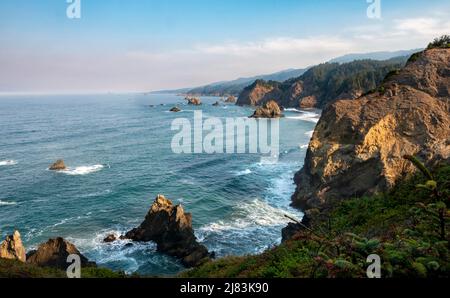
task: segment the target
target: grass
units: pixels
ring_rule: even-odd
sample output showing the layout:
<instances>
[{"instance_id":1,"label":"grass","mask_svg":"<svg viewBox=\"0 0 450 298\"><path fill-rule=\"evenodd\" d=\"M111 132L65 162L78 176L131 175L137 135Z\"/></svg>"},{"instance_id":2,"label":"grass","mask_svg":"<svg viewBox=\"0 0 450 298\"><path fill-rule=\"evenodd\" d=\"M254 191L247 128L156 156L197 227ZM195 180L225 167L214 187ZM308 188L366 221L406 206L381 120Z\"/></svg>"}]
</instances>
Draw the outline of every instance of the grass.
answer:
<instances>
[{"instance_id":1,"label":"grass","mask_svg":"<svg viewBox=\"0 0 450 298\"><path fill-rule=\"evenodd\" d=\"M67 276L65 271L57 269L52 268L42 267L13 260L0 259L0 278L66 278ZM102 268L91 267L87 268L82 268L81 275L82 278L123 278L128 277L122 272L116 272L108 269Z\"/></svg>"}]
</instances>

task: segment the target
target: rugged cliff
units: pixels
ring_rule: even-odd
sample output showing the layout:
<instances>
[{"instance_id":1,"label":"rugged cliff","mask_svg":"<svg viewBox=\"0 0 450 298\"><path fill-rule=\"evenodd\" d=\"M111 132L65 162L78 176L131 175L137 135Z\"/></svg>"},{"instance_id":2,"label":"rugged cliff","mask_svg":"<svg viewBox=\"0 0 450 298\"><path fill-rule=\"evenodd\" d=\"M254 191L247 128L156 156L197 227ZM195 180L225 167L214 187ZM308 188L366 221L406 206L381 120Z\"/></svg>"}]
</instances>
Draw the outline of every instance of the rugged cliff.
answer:
<instances>
[{"instance_id":1,"label":"rugged cliff","mask_svg":"<svg viewBox=\"0 0 450 298\"><path fill-rule=\"evenodd\" d=\"M441 160L450 159L450 101L449 97L450 79L450 49L430 49L412 56L405 67L400 71L391 72L376 91L354 100L338 100L325 109L313 135L307 154L304 167L295 177L297 189L293 197L294 205L306 209L324 207L335 200L377 193L390 189L398 179L413 171L413 167L402 158L405 154L416 155L428 164Z\"/></svg>"},{"instance_id":2,"label":"rugged cliff","mask_svg":"<svg viewBox=\"0 0 450 298\"><path fill-rule=\"evenodd\" d=\"M274 100L280 105L285 107L304 108L322 108L332 101L339 99L354 99L373 89L382 82L384 77L390 72L403 67L406 61L407 57L400 57L384 61L362 60L344 64L334 63L327 63L316 66L310 69L300 77L288 80L282 83L273 81L258 80L243 90L240 95L237 102L238 105L261 105L270 100Z\"/></svg>"}]
</instances>

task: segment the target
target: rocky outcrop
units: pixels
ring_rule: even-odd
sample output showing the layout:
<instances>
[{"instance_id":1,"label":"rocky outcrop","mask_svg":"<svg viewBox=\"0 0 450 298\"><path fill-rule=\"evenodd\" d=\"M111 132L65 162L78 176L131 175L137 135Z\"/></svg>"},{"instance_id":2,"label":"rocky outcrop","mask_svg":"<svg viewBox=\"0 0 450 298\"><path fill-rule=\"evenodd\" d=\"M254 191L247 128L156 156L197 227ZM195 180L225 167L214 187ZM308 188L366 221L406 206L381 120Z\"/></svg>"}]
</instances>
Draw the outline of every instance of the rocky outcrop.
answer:
<instances>
[{"instance_id":1,"label":"rocky outcrop","mask_svg":"<svg viewBox=\"0 0 450 298\"><path fill-rule=\"evenodd\" d=\"M189 105L201 105L202 103L200 99L196 97L186 97L186 101L187 100Z\"/></svg>"},{"instance_id":2,"label":"rocky outcrop","mask_svg":"<svg viewBox=\"0 0 450 298\"><path fill-rule=\"evenodd\" d=\"M176 112L174 113L179 112L181 111L181 109L177 107L172 107L174 108L170 109L170 112Z\"/></svg>"},{"instance_id":3,"label":"rocky outcrop","mask_svg":"<svg viewBox=\"0 0 450 298\"><path fill-rule=\"evenodd\" d=\"M107 243L111 243L116 241L117 240L117 236L114 234L110 234L108 235L104 238L103 242Z\"/></svg>"},{"instance_id":4,"label":"rocky outcrop","mask_svg":"<svg viewBox=\"0 0 450 298\"><path fill-rule=\"evenodd\" d=\"M214 104L211 105L215 106L220 106L220 104L217 100Z\"/></svg>"},{"instance_id":5,"label":"rocky outcrop","mask_svg":"<svg viewBox=\"0 0 450 298\"><path fill-rule=\"evenodd\" d=\"M237 98L234 96L230 96L224 101L227 103L235 103L237 102Z\"/></svg>"},{"instance_id":6,"label":"rocky outcrop","mask_svg":"<svg viewBox=\"0 0 450 298\"><path fill-rule=\"evenodd\" d=\"M66 170L67 168L63 160L57 160L54 164L50 166L49 170L55 171L59 171Z\"/></svg>"},{"instance_id":7,"label":"rocky outcrop","mask_svg":"<svg viewBox=\"0 0 450 298\"><path fill-rule=\"evenodd\" d=\"M23 262L27 261L26 260L26 254L25 249L22 242L20 232L16 231L11 235L6 236L5 240L1 243L0 248L0 258L6 259L17 260Z\"/></svg>"},{"instance_id":8,"label":"rocky outcrop","mask_svg":"<svg viewBox=\"0 0 450 298\"><path fill-rule=\"evenodd\" d=\"M281 109L276 102L272 100L265 103L262 107L258 107L254 113L251 117L252 118L279 118L283 116L282 113Z\"/></svg>"},{"instance_id":9,"label":"rocky outcrop","mask_svg":"<svg viewBox=\"0 0 450 298\"><path fill-rule=\"evenodd\" d=\"M240 106L246 106L244 105L254 106L258 106L264 104L270 100L280 98L284 92L280 88L280 83L272 81L267 82L262 80L257 80L251 85L245 88L240 94L236 104Z\"/></svg>"},{"instance_id":10,"label":"rocky outcrop","mask_svg":"<svg viewBox=\"0 0 450 298\"><path fill-rule=\"evenodd\" d=\"M27 254L27 263L33 264L42 267L49 267L56 268L64 270L70 265L67 261L67 257L70 255L76 255L80 256L81 264L84 267L92 267L97 265L90 261L84 256L83 256L75 246L62 238L57 238L55 239L51 239L44 243L39 246L37 250L32 251Z\"/></svg>"},{"instance_id":11,"label":"rocky outcrop","mask_svg":"<svg viewBox=\"0 0 450 298\"><path fill-rule=\"evenodd\" d=\"M311 140L303 168L295 177L297 189L293 197L293 204L304 209L327 207L335 201L357 196L369 195L390 189L398 179L414 171L413 166L402 158L405 154L417 156L428 165L440 160L444 160L450 158L450 104L449 100L450 76L450 49L432 49L413 56L403 70L390 74L376 91L354 100L340 100L328 106L324 111Z\"/></svg>"},{"instance_id":12,"label":"rocky outcrop","mask_svg":"<svg viewBox=\"0 0 450 298\"><path fill-rule=\"evenodd\" d=\"M185 213L181 205L175 205L169 200L162 195L158 195L141 225L138 227L126 233L125 238L135 241L147 242L152 241L156 242L158 251L163 252L181 259L182 263L188 267L196 266L212 257L205 246L198 243L192 227L192 217L190 213Z\"/></svg>"}]
</instances>

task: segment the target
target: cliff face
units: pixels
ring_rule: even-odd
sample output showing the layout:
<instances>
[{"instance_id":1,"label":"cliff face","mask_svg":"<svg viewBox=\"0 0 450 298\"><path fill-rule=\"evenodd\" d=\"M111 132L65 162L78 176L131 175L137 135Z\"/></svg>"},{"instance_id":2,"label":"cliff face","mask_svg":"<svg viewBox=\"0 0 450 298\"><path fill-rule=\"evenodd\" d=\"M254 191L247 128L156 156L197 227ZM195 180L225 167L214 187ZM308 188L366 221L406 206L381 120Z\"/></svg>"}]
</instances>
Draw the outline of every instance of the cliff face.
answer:
<instances>
[{"instance_id":1,"label":"cliff face","mask_svg":"<svg viewBox=\"0 0 450 298\"><path fill-rule=\"evenodd\" d=\"M324 207L335 200L371 194L386 190L393 186L398 179L414 170L412 166L402 158L406 154L415 155L428 164L450 157L450 101L449 97L450 79L450 49L432 49L413 56L402 71L390 74L375 92L354 100L339 100L327 107L324 111L309 145L304 167L295 177L297 189L293 197L293 204L304 209Z\"/></svg>"},{"instance_id":2,"label":"cliff face","mask_svg":"<svg viewBox=\"0 0 450 298\"><path fill-rule=\"evenodd\" d=\"M238 105L261 105L270 100L274 100L280 105L285 107L304 108L323 108L329 103L339 99L355 99L362 95L363 93L375 88L389 72L402 67L406 61L406 58L396 58L385 61L379 61L363 60L344 64L332 63L327 63L313 67L301 76L297 78L288 80L282 83L272 81L268 81L259 80L246 88L240 95L237 102Z\"/></svg>"}]
</instances>

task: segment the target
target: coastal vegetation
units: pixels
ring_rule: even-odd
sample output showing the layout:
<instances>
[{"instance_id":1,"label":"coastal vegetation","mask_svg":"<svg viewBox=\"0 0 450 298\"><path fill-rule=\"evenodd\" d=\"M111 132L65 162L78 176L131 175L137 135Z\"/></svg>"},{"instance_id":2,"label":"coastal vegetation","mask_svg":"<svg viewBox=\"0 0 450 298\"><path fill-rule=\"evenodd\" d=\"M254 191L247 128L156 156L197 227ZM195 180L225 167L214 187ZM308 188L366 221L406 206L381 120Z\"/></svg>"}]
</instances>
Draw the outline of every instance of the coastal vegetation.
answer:
<instances>
[{"instance_id":1,"label":"coastal vegetation","mask_svg":"<svg viewBox=\"0 0 450 298\"><path fill-rule=\"evenodd\" d=\"M181 274L182 277L301 277L310 278L333 277L348 277L365 278L368 265L366 258L371 254L378 254L381 258L382 277L447 277L450 270L448 232L449 219L448 206L450 194L450 164L444 163L430 171L435 179L439 196L433 191L417 186L430 181L421 172L398 183L393 190L382 194L344 200L335 207L327 210L313 210L314 215L309 228L301 230L290 240L257 256L230 257L211 262Z\"/></svg>"}]
</instances>

